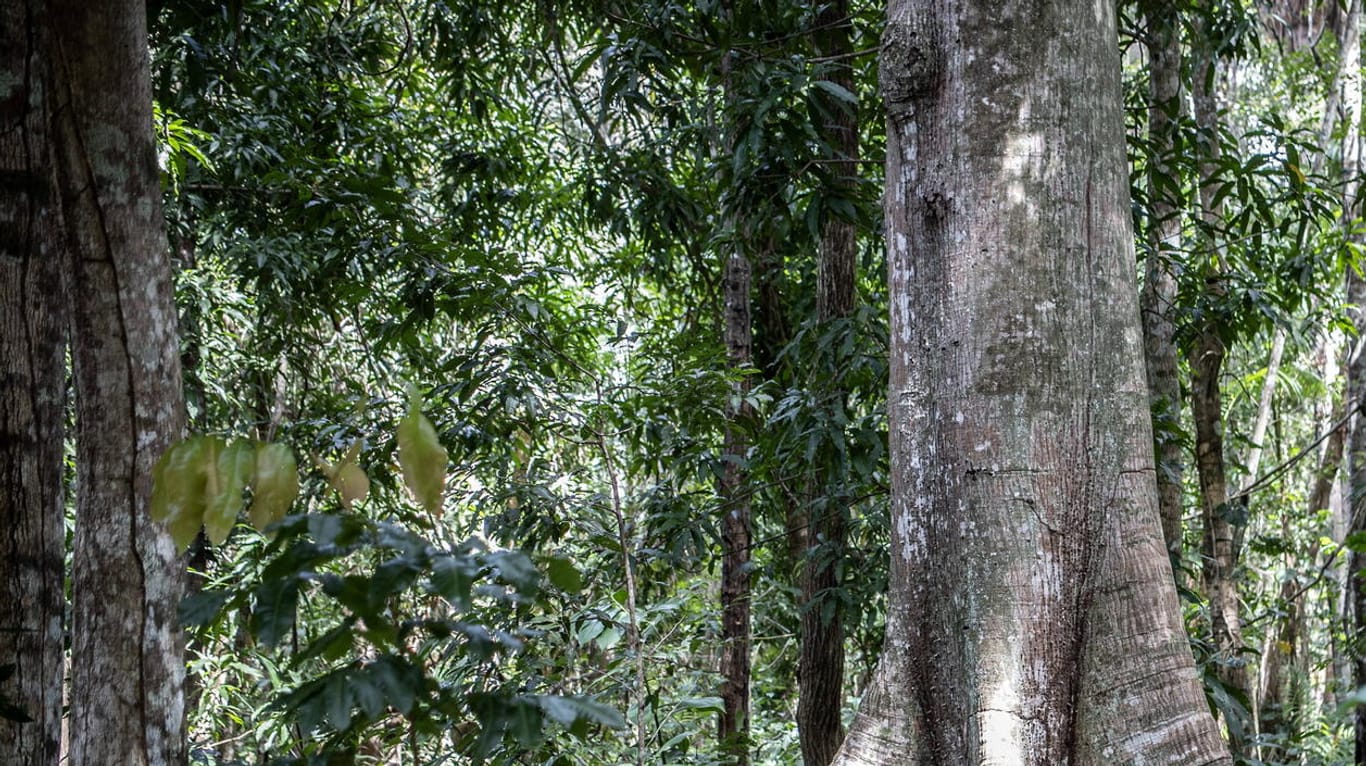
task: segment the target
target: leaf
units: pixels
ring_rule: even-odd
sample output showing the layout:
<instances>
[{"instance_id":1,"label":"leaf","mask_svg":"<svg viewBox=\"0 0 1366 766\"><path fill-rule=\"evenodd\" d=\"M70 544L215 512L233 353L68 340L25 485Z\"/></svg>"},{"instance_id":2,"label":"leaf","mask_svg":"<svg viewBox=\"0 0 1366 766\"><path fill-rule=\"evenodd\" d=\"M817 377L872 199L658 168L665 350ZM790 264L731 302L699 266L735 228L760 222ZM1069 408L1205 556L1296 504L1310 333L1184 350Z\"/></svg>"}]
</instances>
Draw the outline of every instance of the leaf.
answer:
<instances>
[{"instance_id":1,"label":"leaf","mask_svg":"<svg viewBox=\"0 0 1366 766\"><path fill-rule=\"evenodd\" d=\"M858 104L858 98L846 88L835 82L828 80L817 80L812 84L816 87L821 89L845 104L853 106Z\"/></svg>"},{"instance_id":2,"label":"leaf","mask_svg":"<svg viewBox=\"0 0 1366 766\"><path fill-rule=\"evenodd\" d=\"M370 483L368 476L357 464L349 462L337 468L335 473L331 480L332 485L339 492L343 505L347 510L351 510L353 503L362 502L367 497Z\"/></svg>"},{"instance_id":3,"label":"leaf","mask_svg":"<svg viewBox=\"0 0 1366 766\"><path fill-rule=\"evenodd\" d=\"M579 593L584 587L582 574L566 556L553 556L546 561L546 572L550 581L556 588L569 593Z\"/></svg>"},{"instance_id":4,"label":"leaf","mask_svg":"<svg viewBox=\"0 0 1366 766\"><path fill-rule=\"evenodd\" d=\"M323 691L323 695L326 702L326 720L332 728L338 731L343 731L349 728L350 724L353 698L347 673L341 672L335 672L328 679Z\"/></svg>"},{"instance_id":5,"label":"leaf","mask_svg":"<svg viewBox=\"0 0 1366 766\"><path fill-rule=\"evenodd\" d=\"M186 627L201 627L213 623L218 617L223 607L232 596L231 591L215 590L206 590L184 597L180 603L178 612L180 625Z\"/></svg>"},{"instance_id":6,"label":"leaf","mask_svg":"<svg viewBox=\"0 0 1366 766\"><path fill-rule=\"evenodd\" d=\"M215 458L222 441L213 437L200 435L183 440L171 446L158 461L153 470L153 489L149 512L153 519L164 524L178 548L184 549L194 540L202 523L206 501L207 467Z\"/></svg>"},{"instance_id":7,"label":"leaf","mask_svg":"<svg viewBox=\"0 0 1366 766\"><path fill-rule=\"evenodd\" d=\"M283 518L299 493L299 485L296 459L287 445L273 443L262 443L257 446L255 454L255 474L252 484L253 492L252 503L249 509L249 518L253 526L260 531Z\"/></svg>"},{"instance_id":8,"label":"leaf","mask_svg":"<svg viewBox=\"0 0 1366 766\"><path fill-rule=\"evenodd\" d=\"M406 716L412 712L417 696L422 690L423 678L421 672L401 659L390 655L384 655L366 668L378 687L382 689L390 705Z\"/></svg>"},{"instance_id":9,"label":"leaf","mask_svg":"<svg viewBox=\"0 0 1366 766\"><path fill-rule=\"evenodd\" d=\"M431 513L440 512L444 490L448 453L440 443L433 425L420 409L420 400L416 387L410 387L409 392L410 399L409 410L398 426L397 435L399 461L406 485L416 501Z\"/></svg>"},{"instance_id":10,"label":"leaf","mask_svg":"<svg viewBox=\"0 0 1366 766\"><path fill-rule=\"evenodd\" d=\"M496 551L488 555L487 560L497 571L500 578L521 590L531 593L535 592L539 589L540 573L525 554L519 551Z\"/></svg>"},{"instance_id":11,"label":"leaf","mask_svg":"<svg viewBox=\"0 0 1366 766\"><path fill-rule=\"evenodd\" d=\"M264 582L255 590L255 606L252 613L252 630L259 641L268 646L274 646L292 630L296 617L299 582L294 576Z\"/></svg>"},{"instance_id":12,"label":"leaf","mask_svg":"<svg viewBox=\"0 0 1366 766\"><path fill-rule=\"evenodd\" d=\"M216 546L225 542L243 507L243 494L255 469L255 450L250 442L236 439L218 452L214 465L214 470L206 487L206 505L204 513L204 524L207 537Z\"/></svg>"},{"instance_id":13,"label":"leaf","mask_svg":"<svg viewBox=\"0 0 1366 766\"><path fill-rule=\"evenodd\" d=\"M557 722L566 725L581 721L617 729L625 728L627 723L624 717L619 711L612 707L587 697L571 696L554 696L546 695L539 697L538 702L548 717Z\"/></svg>"}]
</instances>

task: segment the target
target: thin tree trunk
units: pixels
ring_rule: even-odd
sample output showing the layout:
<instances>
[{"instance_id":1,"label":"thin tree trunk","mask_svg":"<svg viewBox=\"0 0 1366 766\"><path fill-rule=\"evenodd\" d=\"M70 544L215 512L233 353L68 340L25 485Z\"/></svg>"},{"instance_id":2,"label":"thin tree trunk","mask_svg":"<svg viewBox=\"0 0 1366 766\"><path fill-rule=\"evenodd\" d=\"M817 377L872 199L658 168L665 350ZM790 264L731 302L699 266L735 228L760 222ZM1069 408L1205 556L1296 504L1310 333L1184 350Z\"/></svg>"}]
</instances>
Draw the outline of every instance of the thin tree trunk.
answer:
<instances>
[{"instance_id":1,"label":"thin tree trunk","mask_svg":"<svg viewBox=\"0 0 1366 766\"><path fill-rule=\"evenodd\" d=\"M44 69L47 60L45 18L38 2L17 2L0 5L0 80L7 90L0 93L0 667L10 667L14 677L0 681L0 695L14 703L31 722L13 721L0 714L0 764L7 766L56 766L59 760L63 670L64 556L63 445L66 308L64 250L58 245L59 213L53 206L55 184L46 123L48 93Z\"/></svg>"},{"instance_id":2,"label":"thin tree trunk","mask_svg":"<svg viewBox=\"0 0 1366 766\"><path fill-rule=\"evenodd\" d=\"M750 579L748 569L751 543L749 478L746 466L748 442L743 421L752 413L745 402L750 386L748 379L741 377L732 387L724 449L724 466L720 489L723 512L721 534L722 554L722 643L721 664L723 709L719 734L723 748L739 764L748 763L750 661ZM736 248L727 259L724 278L726 325L725 335L729 362L733 370L746 369L750 364L749 302L750 271L747 257Z\"/></svg>"},{"instance_id":3,"label":"thin tree trunk","mask_svg":"<svg viewBox=\"0 0 1366 766\"><path fill-rule=\"evenodd\" d=\"M843 739L842 717L845 662L843 606L838 597L840 562L845 555L848 475L841 455L826 454L821 465L813 467L810 494L825 501L807 503L809 548L801 569L801 618L799 672L800 695L796 718L805 766L828 766ZM851 316L855 304L856 224L827 212L820 245L817 287L817 321L822 325ZM852 199L856 193L858 142L857 114L848 106L831 99L831 115L823 129L830 151L830 194ZM853 72L846 59L851 52L851 22L847 0L839 0L826 5L817 19L819 55L837 60L826 80L854 94ZM843 411L847 395L836 381L817 391L821 406Z\"/></svg>"},{"instance_id":4,"label":"thin tree trunk","mask_svg":"<svg viewBox=\"0 0 1366 766\"><path fill-rule=\"evenodd\" d=\"M169 255L161 212L159 182L153 141L145 11L141 2L91 4L78 0L52 2L56 56L54 139L67 238L73 253L73 354L77 411L77 530L74 544L73 623L70 763L74 766L179 764L185 761L183 686L183 635L175 619L183 580L183 564L166 532L146 515L153 465L167 445L182 433L184 417Z\"/></svg>"},{"instance_id":5,"label":"thin tree trunk","mask_svg":"<svg viewBox=\"0 0 1366 766\"><path fill-rule=\"evenodd\" d=\"M1202 522L1202 587L1208 600L1218 680L1232 693L1245 699L1249 697L1249 677L1244 654L1238 585L1239 533L1234 524L1237 515L1230 509L1223 439L1221 380L1226 351L1218 321L1211 317L1198 330L1190 351L1192 413L1195 429L1195 463L1200 487ZM1194 119L1201 132L1201 184L1202 216L1207 228L1201 244L1212 249L1217 248L1216 233L1222 225L1218 203L1219 120L1214 90L1218 75L1218 60L1211 41L1203 40L1196 47L1193 86ZM1247 741L1255 726L1255 711L1249 710L1249 720L1226 719L1231 749L1235 755L1247 753ZM1223 296L1223 271L1217 264L1206 277L1207 288L1215 302ZM1222 261L1216 250L1213 261Z\"/></svg>"},{"instance_id":6,"label":"thin tree trunk","mask_svg":"<svg viewBox=\"0 0 1366 766\"><path fill-rule=\"evenodd\" d=\"M1252 444L1246 463L1247 486L1257 481L1264 448L1264 441L1269 424L1277 381L1286 343L1286 334L1283 328L1277 326L1273 336L1273 341L1259 398L1258 407L1250 440Z\"/></svg>"},{"instance_id":7,"label":"thin tree trunk","mask_svg":"<svg viewBox=\"0 0 1366 766\"><path fill-rule=\"evenodd\" d=\"M1148 232L1149 253L1145 265L1145 279L1140 297L1146 368L1155 437L1159 510L1166 547L1174 560L1180 557L1182 549L1183 488L1184 455L1180 430L1181 396L1174 310L1177 293L1176 266L1181 246L1183 201L1176 189L1182 187L1173 168L1175 126L1184 112L1181 82L1182 53L1177 11L1170 3L1152 2L1143 5L1149 28L1149 140L1151 148L1149 183L1151 225Z\"/></svg>"},{"instance_id":8,"label":"thin tree trunk","mask_svg":"<svg viewBox=\"0 0 1366 766\"><path fill-rule=\"evenodd\" d=\"M887 637L877 675L835 763L841 766L982 765L1229 764L1227 753L1199 689L1161 534L1132 245L1114 4L1069 0L1016 5L904 0L891 3L879 70L888 113L886 224L892 312L890 414L892 545Z\"/></svg>"},{"instance_id":9,"label":"thin tree trunk","mask_svg":"<svg viewBox=\"0 0 1366 766\"><path fill-rule=\"evenodd\" d=\"M735 241L731 243L723 274L724 337L728 364L734 378L726 411L727 422L723 450L723 474L720 482L722 566L721 590L722 644L720 663L722 709L718 730L721 748L737 766L749 764L750 700L750 628L751 488L747 464L749 443L745 427L754 414L747 401L752 385L746 370L752 366L751 267L747 250L751 233L741 211L731 211ZM721 71L728 107L734 102L734 88L731 77L732 54L726 54ZM727 149L734 144L734 128L727 128ZM728 4L723 9L723 17L728 20L732 14Z\"/></svg>"}]
</instances>

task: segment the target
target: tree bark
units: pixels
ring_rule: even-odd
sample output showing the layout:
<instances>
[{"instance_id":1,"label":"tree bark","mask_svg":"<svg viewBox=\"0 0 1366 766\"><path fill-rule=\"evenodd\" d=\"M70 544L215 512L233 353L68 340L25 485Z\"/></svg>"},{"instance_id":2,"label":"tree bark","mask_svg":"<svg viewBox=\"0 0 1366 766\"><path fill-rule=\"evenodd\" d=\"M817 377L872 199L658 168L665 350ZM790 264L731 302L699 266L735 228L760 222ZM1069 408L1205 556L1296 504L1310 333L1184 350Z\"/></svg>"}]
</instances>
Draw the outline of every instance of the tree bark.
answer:
<instances>
[{"instance_id":1,"label":"tree bark","mask_svg":"<svg viewBox=\"0 0 1366 766\"><path fill-rule=\"evenodd\" d=\"M1223 437L1221 377L1227 353L1216 312L1207 312L1207 320L1198 329L1189 354L1191 373L1191 407L1195 430L1195 464L1200 488L1202 519L1202 588L1208 600L1218 680L1230 691L1246 700L1249 696L1249 675L1244 654L1237 574L1241 531L1235 527L1236 516L1229 504ZM1222 259L1217 250L1216 234L1222 226L1220 205L1217 201L1220 125L1214 89L1218 74L1218 59L1208 30L1201 30L1206 37L1195 46L1193 85L1193 114L1200 133L1200 160L1202 216L1206 226L1201 245L1210 249L1215 266L1204 276L1212 302L1220 301L1224 292ZM1248 720L1226 720L1231 750L1235 756L1246 753L1248 735L1255 729L1255 710L1248 709Z\"/></svg>"},{"instance_id":2,"label":"tree bark","mask_svg":"<svg viewBox=\"0 0 1366 766\"><path fill-rule=\"evenodd\" d=\"M161 213L159 179L153 140L145 11L140 1L93 5L80 0L52 0L55 44L54 146L67 238L73 254L73 355L77 412L77 527L74 549L71 745L72 766L177 764L185 762L183 687L183 635L175 619L182 586L183 564L166 532L147 516L152 466L172 440L182 435L184 419L169 253Z\"/></svg>"},{"instance_id":3,"label":"tree bark","mask_svg":"<svg viewBox=\"0 0 1366 766\"><path fill-rule=\"evenodd\" d=\"M1229 759L1198 685L1161 537L1131 233L1114 5L1070 0L1003 5L924 0L897 0L890 5L880 70L888 114L886 223L892 308L890 401L893 535L887 638L879 671L835 764L999 764L1038 765L1134 763L1229 764Z\"/></svg>"},{"instance_id":4,"label":"tree bark","mask_svg":"<svg viewBox=\"0 0 1366 766\"><path fill-rule=\"evenodd\" d=\"M722 566L721 589L722 645L720 662L722 710L718 730L721 749L738 766L749 764L751 645L750 627L751 489L747 462L749 442L745 426L754 414L747 401L752 386L747 372L753 361L753 333L751 305L752 270L747 249L751 232L742 210L728 212L734 237L723 270L723 330L728 366L734 378L726 411L722 477L720 481ZM735 85L731 80L732 53L723 58L721 73L728 106L733 106ZM728 128L726 139L727 156L735 142L734 127ZM723 18L731 19L731 7L723 5Z\"/></svg>"},{"instance_id":5,"label":"tree bark","mask_svg":"<svg viewBox=\"0 0 1366 766\"><path fill-rule=\"evenodd\" d=\"M1145 278L1140 298L1146 369L1155 438L1159 511L1167 550L1174 560L1182 554L1182 538L1184 454L1180 430L1181 396L1174 310L1177 295L1176 266L1181 248L1183 202L1171 160L1177 151L1174 142L1175 127L1184 112L1181 81L1182 55L1178 13L1171 4L1158 1L1145 3L1143 9L1148 22L1149 82L1149 140L1151 153L1148 178L1151 223L1148 233L1149 252L1145 264Z\"/></svg>"},{"instance_id":6,"label":"tree bark","mask_svg":"<svg viewBox=\"0 0 1366 766\"><path fill-rule=\"evenodd\" d=\"M1354 232L1354 225L1361 213L1359 203L1359 179L1363 169L1361 138L1362 96L1360 33L1361 0L1351 0L1343 22L1338 68L1334 83L1344 128L1341 155L1341 176L1344 182L1342 223L1351 242L1360 244L1360 235ZM1355 353L1350 356L1347 371L1347 400L1354 411L1347 453L1348 495L1351 504L1349 534L1366 530L1366 451L1366 422L1362 417L1362 402L1366 400L1366 354ZM1347 578L1351 623L1348 635L1357 639L1349 642L1352 664L1352 680L1357 686L1366 685L1366 652L1360 647L1361 637L1366 635L1366 554L1353 551L1349 558ZM1352 317L1359 339L1366 328L1366 283L1355 269L1347 269L1347 300L1354 308ZM1366 763L1366 708L1358 706L1354 713L1355 763Z\"/></svg>"},{"instance_id":7,"label":"tree bark","mask_svg":"<svg viewBox=\"0 0 1366 766\"><path fill-rule=\"evenodd\" d=\"M842 710L845 663L843 604L837 594L847 535L848 475L842 456L827 453L811 475L811 497L821 496L825 501L807 503L808 550L801 567L801 617L799 667L800 694L797 715L801 751L805 766L828 766L843 740ZM855 223L826 210L817 269L817 319L821 326L849 317L854 310L857 243ZM830 195L852 200L857 193L858 113L831 98L830 115L822 133L829 148ZM848 60L852 23L847 0L827 4L817 18L819 55L836 60L826 79L850 93L857 92ZM842 411L847 397L836 377L816 393L822 406Z\"/></svg>"},{"instance_id":8,"label":"tree bark","mask_svg":"<svg viewBox=\"0 0 1366 766\"><path fill-rule=\"evenodd\" d=\"M750 386L747 377L740 377L732 387L724 449L724 465L720 488L722 511L721 543L723 550L721 595L722 607L722 643L721 664L723 709L719 730L722 747L740 765L748 763L750 662L750 487L746 465L748 442L742 421L750 416L750 408L745 402ZM724 278L726 329L725 334L729 363L733 370L743 370L750 365L750 313L749 300L750 272L748 258L737 247L727 259Z\"/></svg>"},{"instance_id":9,"label":"tree bark","mask_svg":"<svg viewBox=\"0 0 1366 766\"><path fill-rule=\"evenodd\" d=\"M0 80L7 90L0 92L0 531L0 666L13 665L14 678L0 683L0 695L17 705L31 722L0 719L0 764L7 766L56 766L59 760L64 646L64 441L66 309L64 251L58 238L60 213L55 207L55 183L46 122L49 97L44 67L48 59L44 10L36 1L0 5Z\"/></svg>"}]
</instances>

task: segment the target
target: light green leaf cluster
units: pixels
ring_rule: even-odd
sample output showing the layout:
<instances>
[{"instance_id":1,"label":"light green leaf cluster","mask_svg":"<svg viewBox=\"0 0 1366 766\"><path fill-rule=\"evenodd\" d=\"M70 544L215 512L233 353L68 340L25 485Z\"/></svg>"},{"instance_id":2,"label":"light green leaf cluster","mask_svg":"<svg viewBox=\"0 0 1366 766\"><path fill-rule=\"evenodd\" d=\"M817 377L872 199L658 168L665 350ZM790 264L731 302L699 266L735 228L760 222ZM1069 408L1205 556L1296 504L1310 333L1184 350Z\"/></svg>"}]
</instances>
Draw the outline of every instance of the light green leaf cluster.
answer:
<instances>
[{"instance_id":1,"label":"light green leaf cluster","mask_svg":"<svg viewBox=\"0 0 1366 766\"><path fill-rule=\"evenodd\" d=\"M219 437L198 435L177 442L164 453L154 468L151 513L153 519L165 525L178 548L186 548L203 527L210 542L216 545L224 543L244 506L244 495L250 490L252 501L249 516L252 525L262 531L283 517L298 494L299 486L296 461L290 449L283 445L245 440L228 441Z\"/></svg>"}]
</instances>

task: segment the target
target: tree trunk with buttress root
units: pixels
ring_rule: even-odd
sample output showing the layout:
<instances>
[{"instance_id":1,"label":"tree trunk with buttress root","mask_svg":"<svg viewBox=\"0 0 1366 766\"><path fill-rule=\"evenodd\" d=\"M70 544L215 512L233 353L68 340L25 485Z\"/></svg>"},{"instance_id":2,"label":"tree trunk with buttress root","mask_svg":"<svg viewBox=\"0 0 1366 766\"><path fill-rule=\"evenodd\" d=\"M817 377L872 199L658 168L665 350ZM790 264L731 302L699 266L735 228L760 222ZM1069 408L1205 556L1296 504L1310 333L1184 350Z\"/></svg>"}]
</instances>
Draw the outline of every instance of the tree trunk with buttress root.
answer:
<instances>
[{"instance_id":1,"label":"tree trunk with buttress root","mask_svg":"<svg viewBox=\"0 0 1366 766\"><path fill-rule=\"evenodd\" d=\"M891 587L886 638L879 670L834 764L877 766L1097 766L1113 764L1229 764L1228 755L1204 700L1183 626L1160 527L1130 219L1114 3L1071 0L1002 5L941 0L896 0L889 8L880 71L888 115L886 223L892 312L890 413L892 476Z\"/></svg>"}]
</instances>

